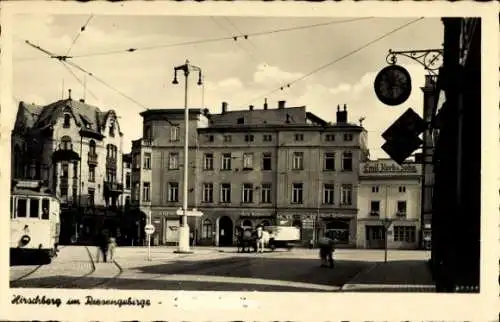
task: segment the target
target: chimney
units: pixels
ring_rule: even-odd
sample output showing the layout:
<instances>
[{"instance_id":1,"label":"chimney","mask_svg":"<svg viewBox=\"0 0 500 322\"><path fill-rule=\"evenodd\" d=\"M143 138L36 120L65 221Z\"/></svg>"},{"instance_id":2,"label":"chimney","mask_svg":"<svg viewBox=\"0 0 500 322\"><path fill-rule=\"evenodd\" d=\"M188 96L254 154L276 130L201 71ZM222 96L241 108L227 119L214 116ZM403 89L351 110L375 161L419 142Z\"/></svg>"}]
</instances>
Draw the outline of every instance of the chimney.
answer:
<instances>
[{"instance_id":1,"label":"chimney","mask_svg":"<svg viewBox=\"0 0 500 322\"><path fill-rule=\"evenodd\" d=\"M263 105L264 110L267 110L268 108L267 98L265 98L264 107Z\"/></svg>"},{"instance_id":2,"label":"chimney","mask_svg":"<svg viewBox=\"0 0 500 322\"><path fill-rule=\"evenodd\" d=\"M226 102L222 102L222 114L226 113L228 109L228 103Z\"/></svg>"},{"instance_id":3,"label":"chimney","mask_svg":"<svg viewBox=\"0 0 500 322\"><path fill-rule=\"evenodd\" d=\"M434 78L433 80L434 76L432 75L425 75L425 87L433 88L434 86Z\"/></svg>"},{"instance_id":4,"label":"chimney","mask_svg":"<svg viewBox=\"0 0 500 322\"><path fill-rule=\"evenodd\" d=\"M281 100L279 101L278 102L278 109L284 109L285 107L286 102L285 100Z\"/></svg>"},{"instance_id":5,"label":"chimney","mask_svg":"<svg viewBox=\"0 0 500 322\"><path fill-rule=\"evenodd\" d=\"M337 111L336 116L337 118L336 122L339 123L347 123L347 107L345 103L344 105L344 109L342 112L340 109L340 105L337 106Z\"/></svg>"},{"instance_id":6,"label":"chimney","mask_svg":"<svg viewBox=\"0 0 500 322\"><path fill-rule=\"evenodd\" d=\"M84 100L83 98L79 100L81 103L85 103L85 98Z\"/></svg>"},{"instance_id":7,"label":"chimney","mask_svg":"<svg viewBox=\"0 0 500 322\"><path fill-rule=\"evenodd\" d=\"M254 110L254 106L252 105L250 105L249 108L250 111L253 111Z\"/></svg>"}]
</instances>

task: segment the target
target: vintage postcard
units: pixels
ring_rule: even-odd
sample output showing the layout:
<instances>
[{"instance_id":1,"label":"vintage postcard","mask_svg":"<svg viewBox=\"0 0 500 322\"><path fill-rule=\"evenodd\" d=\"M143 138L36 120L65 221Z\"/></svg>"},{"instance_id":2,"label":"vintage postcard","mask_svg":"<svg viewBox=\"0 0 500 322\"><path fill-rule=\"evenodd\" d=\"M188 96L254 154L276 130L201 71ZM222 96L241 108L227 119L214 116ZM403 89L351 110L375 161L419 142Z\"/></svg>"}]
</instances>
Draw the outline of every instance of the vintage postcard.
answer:
<instances>
[{"instance_id":1,"label":"vintage postcard","mask_svg":"<svg viewBox=\"0 0 500 322\"><path fill-rule=\"evenodd\" d=\"M366 320L493 320L498 317L499 215L498 8L495 4L449 3L222 3L72 3L32 1L1 4L1 137L2 273L2 318L13 320Z\"/></svg>"}]
</instances>

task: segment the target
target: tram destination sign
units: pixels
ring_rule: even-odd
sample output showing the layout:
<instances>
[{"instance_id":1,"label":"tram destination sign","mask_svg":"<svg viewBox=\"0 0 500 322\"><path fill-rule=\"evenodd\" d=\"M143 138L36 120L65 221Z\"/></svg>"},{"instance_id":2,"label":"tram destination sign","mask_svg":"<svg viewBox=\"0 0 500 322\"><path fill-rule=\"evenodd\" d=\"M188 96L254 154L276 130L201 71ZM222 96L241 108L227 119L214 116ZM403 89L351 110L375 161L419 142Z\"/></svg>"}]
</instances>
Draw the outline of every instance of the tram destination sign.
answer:
<instances>
[{"instance_id":1,"label":"tram destination sign","mask_svg":"<svg viewBox=\"0 0 500 322\"><path fill-rule=\"evenodd\" d=\"M404 164L400 165L393 163L386 163L378 162L376 163L365 163L362 167L362 172L365 174L417 174L419 171L419 167L415 164Z\"/></svg>"}]
</instances>

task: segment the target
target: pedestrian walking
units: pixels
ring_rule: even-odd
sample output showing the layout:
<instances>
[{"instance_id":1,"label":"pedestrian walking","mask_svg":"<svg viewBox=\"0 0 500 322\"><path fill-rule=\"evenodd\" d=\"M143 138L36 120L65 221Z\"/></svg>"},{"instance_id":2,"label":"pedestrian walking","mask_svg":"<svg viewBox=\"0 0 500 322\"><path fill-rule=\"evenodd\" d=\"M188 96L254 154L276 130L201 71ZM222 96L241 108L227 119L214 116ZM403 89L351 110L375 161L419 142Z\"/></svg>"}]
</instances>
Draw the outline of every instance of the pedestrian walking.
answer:
<instances>
[{"instance_id":1,"label":"pedestrian walking","mask_svg":"<svg viewBox=\"0 0 500 322\"><path fill-rule=\"evenodd\" d=\"M99 262L100 258L101 255L103 259L103 262L107 262L108 242L109 244L108 235L108 234L106 230L102 230L100 234L98 235L97 240L97 247L98 245L97 254L97 258L96 262Z\"/></svg>"},{"instance_id":2,"label":"pedestrian walking","mask_svg":"<svg viewBox=\"0 0 500 322\"><path fill-rule=\"evenodd\" d=\"M320 251L321 267L328 267L333 268L334 266L333 256L334 248L334 241L325 234L324 236L319 238L318 243L318 244Z\"/></svg>"},{"instance_id":3,"label":"pedestrian walking","mask_svg":"<svg viewBox=\"0 0 500 322\"><path fill-rule=\"evenodd\" d=\"M115 250L117 246L116 238L115 237L111 237L110 236L108 245L109 255L109 260L112 261L113 261L115 252Z\"/></svg>"},{"instance_id":4,"label":"pedestrian walking","mask_svg":"<svg viewBox=\"0 0 500 322\"><path fill-rule=\"evenodd\" d=\"M257 247L256 251L262 253L264 252L264 244L263 231L263 227L262 225L258 225L256 229L256 239Z\"/></svg>"}]
</instances>

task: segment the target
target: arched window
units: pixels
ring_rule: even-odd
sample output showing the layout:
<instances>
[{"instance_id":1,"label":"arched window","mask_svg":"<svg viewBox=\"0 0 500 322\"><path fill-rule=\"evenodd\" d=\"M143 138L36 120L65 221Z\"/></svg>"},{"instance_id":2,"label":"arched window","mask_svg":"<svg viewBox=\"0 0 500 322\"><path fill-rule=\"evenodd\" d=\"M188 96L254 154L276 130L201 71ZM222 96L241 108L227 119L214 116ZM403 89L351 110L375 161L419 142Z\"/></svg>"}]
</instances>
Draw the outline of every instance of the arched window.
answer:
<instances>
[{"instance_id":1,"label":"arched window","mask_svg":"<svg viewBox=\"0 0 500 322\"><path fill-rule=\"evenodd\" d=\"M72 141L70 137L68 136L63 136L61 139L61 144L60 148L64 150L72 150Z\"/></svg>"},{"instance_id":2,"label":"arched window","mask_svg":"<svg viewBox=\"0 0 500 322\"><path fill-rule=\"evenodd\" d=\"M302 224L301 220L296 219L296 220L293 221L292 226L295 227L302 228Z\"/></svg>"},{"instance_id":3,"label":"arched window","mask_svg":"<svg viewBox=\"0 0 500 322\"><path fill-rule=\"evenodd\" d=\"M205 219L202 224L202 239L207 239L212 238L212 224L210 220L209 219Z\"/></svg>"},{"instance_id":4,"label":"arched window","mask_svg":"<svg viewBox=\"0 0 500 322\"><path fill-rule=\"evenodd\" d=\"M64 113L64 120L63 127L65 128L69 128L70 126L71 115L68 113Z\"/></svg>"},{"instance_id":5,"label":"arched window","mask_svg":"<svg viewBox=\"0 0 500 322\"><path fill-rule=\"evenodd\" d=\"M271 226L270 222L267 220L262 220L261 223L262 226L265 227Z\"/></svg>"},{"instance_id":6,"label":"arched window","mask_svg":"<svg viewBox=\"0 0 500 322\"><path fill-rule=\"evenodd\" d=\"M112 144L108 144L106 148L107 148L107 158L114 159L118 158L117 157L117 148L116 146Z\"/></svg>"},{"instance_id":7,"label":"arched window","mask_svg":"<svg viewBox=\"0 0 500 322\"><path fill-rule=\"evenodd\" d=\"M96 144L94 140L90 140L89 145L89 153L95 155L96 153Z\"/></svg>"},{"instance_id":8,"label":"arched window","mask_svg":"<svg viewBox=\"0 0 500 322\"><path fill-rule=\"evenodd\" d=\"M246 219L246 220L243 221L242 226L249 227L253 227L253 225L251 221L251 220Z\"/></svg>"}]
</instances>

